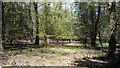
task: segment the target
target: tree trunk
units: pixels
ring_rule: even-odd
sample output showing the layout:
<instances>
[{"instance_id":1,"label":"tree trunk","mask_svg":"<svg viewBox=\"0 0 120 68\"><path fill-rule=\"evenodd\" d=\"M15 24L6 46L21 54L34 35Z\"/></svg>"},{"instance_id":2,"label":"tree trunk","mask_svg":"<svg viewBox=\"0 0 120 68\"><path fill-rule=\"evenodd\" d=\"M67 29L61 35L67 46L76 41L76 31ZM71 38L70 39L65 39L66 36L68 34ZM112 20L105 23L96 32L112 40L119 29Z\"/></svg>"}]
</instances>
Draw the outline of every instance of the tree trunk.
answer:
<instances>
[{"instance_id":1,"label":"tree trunk","mask_svg":"<svg viewBox=\"0 0 120 68\"><path fill-rule=\"evenodd\" d=\"M87 45L87 38L86 35L83 39L83 43L85 46L86 49Z\"/></svg>"},{"instance_id":2,"label":"tree trunk","mask_svg":"<svg viewBox=\"0 0 120 68\"><path fill-rule=\"evenodd\" d=\"M9 40L11 46L13 42L13 35L12 31L9 31Z\"/></svg>"},{"instance_id":3,"label":"tree trunk","mask_svg":"<svg viewBox=\"0 0 120 68\"><path fill-rule=\"evenodd\" d=\"M2 45L2 41L1 43L2 39L2 2L0 0L0 51L1 53L3 49Z\"/></svg>"},{"instance_id":4,"label":"tree trunk","mask_svg":"<svg viewBox=\"0 0 120 68\"><path fill-rule=\"evenodd\" d=\"M91 38L91 46L95 48L96 46L96 36L94 34Z\"/></svg>"},{"instance_id":5,"label":"tree trunk","mask_svg":"<svg viewBox=\"0 0 120 68\"><path fill-rule=\"evenodd\" d=\"M31 4L30 2L28 10L29 14L29 19L30 25L31 23L33 27L33 25L31 13ZM33 41L33 28L34 27L30 28L30 39L32 43Z\"/></svg>"},{"instance_id":6,"label":"tree trunk","mask_svg":"<svg viewBox=\"0 0 120 68\"><path fill-rule=\"evenodd\" d=\"M102 40L101 39L101 34L99 30L99 42L103 50Z\"/></svg>"},{"instance_id":7,"label":"tree trunk","mask_svg":"<svg viewBox=\"0 0 120 68\"><path fill-rule=\"evenodd\" d=\"M47 35L44 35L44 45L47 49Z\"/></svg>"},{"instance_id":8,"label":"tree trunk","mask_svg":"<svg viewBox=\"0 0 120 68\"><path fill-rule=\"evenodd\" d=\"M4 43L5 39L5 35L4 32L5 34L5 29L4 16L4 6L2 1L2 40Z\"/></svg>"},{"instance_id":9,"label":"tree trunk","mask_svg":"<svg viewBox=\"0 0 120 68\"><path fill-rule=\"evenodd\" d=\"M113 2L110 8L109 18L110 22L110 30L111 34L110 35L110 39L108 43L109 43L109 46L107 56L110 58L115 58L116 45L116 41L115 36L116 38L116 32L117 26L115 20L114 21L115 13L113 12L116 12L115 6L117 5Z\"/></svg>"},{"instance_id":10,"label":"tree trunk","mask_svg":"<svg viewBox=\"0 0 120 68\"><path fill-rule=\"evenodd\" d=\"M38 37L39 33L39 24L38 13L37 6L37 2L35 3L34 1L33 5L34 4L35 13L36 17L36 35L35 44L39 45L39 35Z\"/></svg>"},{"instance_id":11,"label":"tree trunk","mask_svg":"<svg viewBox=\"0 0 120 68\"><path fill-rule=\"evenodd\" d=\"M40 36L36 35L35 44L39 45L39 37Z\"/></svg>"},{"instance_id":12,"label":"tree trunk","mask_svg":"<svg viewBox=\"0 0 120 68\"><path fill-rule=\"evenodd\" d=\"M108 53L108 57L110 57L114 58L115 57L116 45L116 40L114 35L112 34L108 43L109 43Z\"/></svg>"},{"instance_id":13,"label":"tree trunk","mask_svg":"<svg viewBox=\"0 0 120 68\"><path fill-rule=\"evenodd\" d=\"M49 8L50 4L49 3L45 3L44 7L45 9L44 14L45 12L45 24L44 25L45 29L44 42L45 47L47 47L48 41L47 42L48 36L47 38L48 33L47 30L47 26L48 24L46 23L50 23L49 18L48 20L49 15L48 11L49 12L48 6Z\"/></svg>"},{"instance_id":14,"label":"tree trunk","mask_svg":"<svg viewBox=\"0 0 120 68\"><path fill-rule=\"evenodd\" d=\"M92 25L91 38L91 46L95 48L96 46L96 38L98 30L98 26L100 15L101 8L99 3L98 10L98 15L95 21L95 25L94 22L94 18L93 20L94 17L91 18L93 25ZM93 12L93 10L91 10L92 14ZM91 15L94 16L93 14Z\"/></svg>"}]
</instances>

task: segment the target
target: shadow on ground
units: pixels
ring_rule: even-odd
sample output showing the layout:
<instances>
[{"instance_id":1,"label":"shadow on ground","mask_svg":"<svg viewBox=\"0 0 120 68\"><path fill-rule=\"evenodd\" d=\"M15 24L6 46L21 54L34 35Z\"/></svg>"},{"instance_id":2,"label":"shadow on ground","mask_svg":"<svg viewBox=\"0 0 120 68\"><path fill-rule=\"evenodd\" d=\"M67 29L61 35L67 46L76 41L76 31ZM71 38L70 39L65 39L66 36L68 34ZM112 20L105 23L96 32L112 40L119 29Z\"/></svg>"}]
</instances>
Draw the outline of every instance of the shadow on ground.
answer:
<instances>
[{"instance_id":1,"label":"shadow on ground","mask_svg":"<svg viewBox=\"0 0 120 68\"><path fill-rule=\"evenodd\" d=\"M87 57L85 57L81 59L76 59L74 63L75 66L83 67L92 68L120 68L120 60L118 58L114 59L111 59L111 60L107 58L103 57L95 57L91 58Z\"/></svg>"},{"instance_id":2,"label":"shadow on ground","mask_svg":"<svg viewBox=\"0 0 120 68\"><path fill-rule=\"evenodd\" d=\"M35 48L40 48L44 46L43 44L38 45L32 44L11 44L13 45L9 44L3 44L3 49L8 50L15 50L22 49Z\"/></svg>"}]
</instances>

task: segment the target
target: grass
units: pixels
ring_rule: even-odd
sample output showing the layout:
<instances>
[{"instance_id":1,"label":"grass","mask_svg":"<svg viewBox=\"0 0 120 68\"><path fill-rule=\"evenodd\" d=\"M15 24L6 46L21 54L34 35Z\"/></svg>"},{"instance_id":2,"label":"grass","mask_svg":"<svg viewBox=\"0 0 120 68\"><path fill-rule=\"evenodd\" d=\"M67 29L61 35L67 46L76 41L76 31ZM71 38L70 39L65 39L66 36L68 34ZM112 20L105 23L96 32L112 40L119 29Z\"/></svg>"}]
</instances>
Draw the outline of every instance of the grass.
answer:
<instances>
[{"instance_id":1,"label":"grass","mask_svg":"<svg viewBox=\"0 0 120 68\"><path fill-rule=\"evenodd\" d=\"M103 47L105 47L105 48L109 46L109 44L107 43L102 43ZM97 43L98 47L101 47L101 44Z\"/></svg>"},{"instance_id":2,"label":"grass","mask_svg":"<svg viewBox=\"0 0 120 68\"><path fill-rule=\"evenodd\" d=\"M4 51L5 54L10 55L15 55L13 56L20 55L25 56L25 58L27 61L27 62L31 63L29 62L34 62L34 60L35 60L41 63L42 64L49 65L53 65L59 63L57 62L61 62L59 61L65 58L64 57L68 55L72 55L79 54L79 55L84 57L86 56L91 57L95 57L103 55L104 54L100 51L88 49L82 48L82 44L78 44L76 45L74 44L70 45L66 45L62 46L57 44L58 45L53 44L52 45L48 45L47 48L43 47L39 48L32 48L26 49L14 50ZM68 57L69 59L69 56Z\"/></svg>"}]
</instances>

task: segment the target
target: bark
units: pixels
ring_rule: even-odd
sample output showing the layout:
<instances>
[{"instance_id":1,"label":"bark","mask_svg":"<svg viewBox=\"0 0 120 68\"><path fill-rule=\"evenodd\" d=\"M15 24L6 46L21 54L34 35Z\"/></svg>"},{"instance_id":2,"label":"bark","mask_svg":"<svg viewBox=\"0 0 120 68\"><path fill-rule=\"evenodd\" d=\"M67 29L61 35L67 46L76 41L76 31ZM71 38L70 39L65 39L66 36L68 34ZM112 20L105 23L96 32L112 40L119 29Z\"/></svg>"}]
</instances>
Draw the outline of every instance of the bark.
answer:
<instances>
[{"instance_id":1,"label":"bark","mask_svg":"<svg viewBox=\"0 0 120 68\"><path fill-rule=\"evenodd\" d=\"M2 52L3 48L1 42L2 44L1 40L2 42L2 2L0 0L0 52Z\"/></svg>"},{"instance_id":2,"label":"bark","mask_svg":"<svg viewBox=\"0 0 120 68\"><path fill-rule=\"evenodd\" d=\"M47 3L45 3L45 18L46 16L45 21L45 26L44 24L45 28L45 33L44 38L45 48L47 44L47 21L48 23L47 15L48 17L47 9L47 5L46 7Z\"/></svg>"},{"instance_id":3,"label":"bark","mask_svg":"<svg viewBox=\"0 0 120 68\"><path fill-rule=\"evenodd\" d=\"M36 35L35 44L37 44L38 46L39 42L39 35L38 37L39 31L39 26L38 13L37 6L37 2L35 3L34 1L33 5L34 4L35 13L36 17Z\"/></svg>"},{"instance_id":4,"label":"bark","mask_svg":"<svg viewBox=\"0 0 120 68\"><path fill-rule=\"evenodd\" d=\"M86 35L84 39L83 37L83 43L85 46L86 49L87 45L87 39Z\"/></svg>"},{"instance_id":5,"label":"bark","mask_svg":"<svg viewBox=\"0 0 120 68\"><path fill-rule=\"evenodd\" d=\"M108 43L109 43L108 56L109 57L115 58L113 57L115 57L116 45L116 40L114 35L112 34Z\"/></svg>"},{"instance_id":6,"label":"bark","mask_svg":"<svg viewBox=\"0 0 120 68\"><path fill-rule=\"evenodd\" d=\"M99 30L99 42L103 50L102 40L101 39L101 34Z\"/></svg>"},{"instance_id":7,"label":"bark","mask_svg":"<svg viewBox=\"0 0 120 68\"><path fill-rule=\"evenodd\" d=\"M9 31L9 37L10 45L14 44L13 43L13 35L12 31Z\"/></svg>"},{"instance_id":8,"label":"bark","mask_svg":"<svg viewBox=\"0 0 120 68\"><path fill-rule=\"evenodd\" d=\"M35 44L37 44L38 46L39 42L39 37L40 36L36 35Z\"/></svg>"},{"instance_id":9,"label":"bark","mask_svg":"<svg viewBox=\"0 0 120 68\"><path fill-rule=\"evenodd\" d=\"M93 23L94 26L92 27L94 27L91 32L91 47L92 45L95 49L96 45L96 38L98 30L98 26L100 15L101 8L99 3L98 10L98 14L96 20L94 25ZM94 22L94 19L91 18L95 18L94 17L90 18L93 20L91 21Z\"/></svg>"},{"instance_id":10,"label":"bark","mask_svg":"<svg viewBox=\"0 0 120 68\"><path fill-rule=\"evenodd\" d=\"M45 3L44 7L45 9L45 13L44 11L45 15L45 26L44 24L45 28L45 32L44 39L45 47L47 47L48 41L47 42L48 37L46 36L50 33L47 32L47 25L49 24L46 24L51 22L48 20L49 15L48 11L49 13L49 9L48 9L50 5L49 3Z\"/></svg>"},{"instance_id":11,"label":"bark","mask_svg":"<svg viewBox=\"0 0 120 68\"><path fill-rule=\"evenodd\" d=\"M116 33L117 25L115 24L117 24L114 19L115 15L114 11L115 12L116 12L115 8L117 8L115 6L117 5L113 2L110 8L109 18L110 20L110 25L113 25L110 27L113 27L109 30L111 30L110 38L108 42L109 43L108 54L107 52L108 57L113 58L115 58L116 45L116 41L115 36L116 38ZM113 21L114 21L114 22L113 23Z\"/></svg>"},{"instance_id":12,"label":"bark","mask_svg":"<svg viewBox=\"0 0 120 68\"><path fill-rule=\"evenodd\" d=\"M2 28L3 26L2 31L2 38L3 42L5 39L5 34L4 36L5 31L5 27L4 18L4 6L2 1Z\"/></svg>"},{"instance_id":13,"label":"bark","mask_svg":"<svg viewBox=\"0 0 120 68\"><path fill-rule=\"evenodd\" d=\"M31 13L31 3L30 3L28 11L29 13L29 22L33 25ZM33 28L34 27L30 28L30 39L32 43L33 41Z\"/></svg>"}]
</instances>

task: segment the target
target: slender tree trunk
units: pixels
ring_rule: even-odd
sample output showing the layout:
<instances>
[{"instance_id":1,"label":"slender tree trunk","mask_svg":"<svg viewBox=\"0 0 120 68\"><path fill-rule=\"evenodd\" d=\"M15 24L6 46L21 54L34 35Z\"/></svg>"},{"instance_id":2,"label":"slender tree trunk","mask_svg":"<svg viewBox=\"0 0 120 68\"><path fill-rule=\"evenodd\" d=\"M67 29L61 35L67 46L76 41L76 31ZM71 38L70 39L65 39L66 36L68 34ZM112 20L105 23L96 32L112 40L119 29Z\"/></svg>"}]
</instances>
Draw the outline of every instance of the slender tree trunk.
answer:
<instances>
[{"instance_id":1,"label":"slender tree trunk","mask_svg":"<svg viewBox=\"0 0 120 68\"><path fill-rule=\"evenodd\" d=\"M109 18L110 22L110 32L111 32L109 41L108 44L109 42L108 54L107 52L108 57L113 58L115 58L116 44L116 37L115 39L116 35L116 31L117 27L116 22L114 18L115 17L115 13L113 12L116 12L116 8L115 10L116 6L115 8L116 4L113 2L110 8Z\"/></svg>"},{"instance_id":2,"label":"slender tree trunk","mask_svg":"<svg viewBox=\"0 0 120 68\"><path fill-rule=\"evenodd\" d=\"M30 2L28 10L29 14L29 21L32 25L33 26L32 18L31 13L31 4ZM30 28L30 39L32 43L33 41L33 28L34 27Z\"/></svg>"},{"instance_id":3,"label":"slender tree trunk","mask_svg":"<svg viewBox=\"0 0 120 68\"><path fill-rule=\"evenodd\" d=\"M45 6L45 13L44 11L45 15L45 26L44 24L45 28L45 32L44 39L44 44L46 48L47 46L47 29L48 17L47 4L46 2L44 8Z\"/></svg>"},{"instance_id":4,"label":"slender tree trunk","mask_svg":"<svg viewBox=\"0 0 120 68\"><path fill-rule=\"evenodd\" d=\"M94 22L94 10L95 9L91 8L90 14L91 18L90 16L91 20L91 29L90 33L91 37L90 35L91 42L91 46L94 47L95 47L96 43L95 42L96 37L95 39L95 35L94 31L95 33Z\"/></svg>"},{"instance_id":5,"label":"slender tree trunk","mask_svg":"<svg viewBox=\"0 0 120 68\"><path fill-rule=\"evenodd\" d=\"M92 45L95 49L96 45L96 38L98 30L98 26L100 15L101 8L99 3L98 10L98 15L95 22L93 30L91 32L91 47ZM93 17L90 19L92 20L92 24L94 21L94 19L92 19L93 18L95 17ZM94 10L90 10L92 11ZM91 15L93 16L93 14ZM92 12L92 13L93 13L94 12Z\"/></svg>"},{"instance_id":6,"label":"slender tree trunk","mask_svg":"<svg viewBox=\"0 0 120 68\"><path fill-rule=\"evenodd\" d=\"M35 44L37 44L38 46L39 42L39 22L38 15L37 2L35 3L34 1L33 5L34 4L35 13L36 17L36 35Z\"/></svg>"},{"instance_id":7,"label":"slender tree trunk","mask_svg":"<svg viewBox=\"0 0 120 68\"><path fill-rule=\"evenodd\" d=\"M112 34L110 38L109 43L108 54L107 53L108 57L113 58L115 58L116 44L116 40L114 34Z\"/></svg>"},{"instance_id":8,"label":"slender tree trunk","mask_svg":"<svg viewBox=\"0 0 120 68\"><path fill-rule=\"evenodd\" d=\"M5 27L4 18L4 6L2 1L2 28L3 26L2 31L2 40L4 43L5 39L5 33L4 35L5 31Z\"/></svg>"},{"instance_id":9,"label":"slender tree trunk","mask_svg":"<svg viewBox=\"0 0 120 68\"><path fill-rule=\"evenodd\" d=\"M101 39L101 34L99 30L99 42L103 50L102 40Z\"/></svg>"},{"instance_id":10,"label":"slender tree trunk","mask_svg":"<svg viewBox=\"0 0 120 68\"><path fill-rule=\"evenodd\" d=\"M0 0L0 51L1 53L3 49L2 44L2 2Z\"/></svg>"},{"instance_id":11,"label":"slender tree trunk","mask_svg":"<svg viewBox=\"0 0 120 68\"><path fill-rule=\"evenodd\" d=\"M44 26L45 28L45 32L44 39L45 47L47 47L48 41L48 35L49 33L47 31L48 27L47 29L48 24L46 23L50 23L49 18L50 15L49 14L50 8L49 10L50 6L50 3L45 3L44 7L45 9L44 14L45 12L45 22Z\"/></svg>"},{"instance_id":12,"label":"slender tree trunk","mask_svg":"<svg viewBox=\"0 0 120 68\"><path fill-rule=\"evenodd\" d=\"M85 46L86 49L87 45L87 38L86 35L83 39L83 42Z\"/></svg>"},{"instance_id":13,"label":"slender tree trunk","mask_svg":"<svg viewBox=\"0 0 120 68\"><path fill-rule=\"evenodd\" d=\"M95 40L96 40L94 36L93 37L91 33L91 46L94 47L96 46Z\"/></svg>"},{"instance_id":14,"label":"slender tree trunk","mask_svg":"<svg viewBox=\"0 0 120 68\"><path fill-rule=\"evenodd\" d=\"M12 31L9 31L9 37L10 45L14 44L13 43L13 35Z\"/></svg>"}]
</instances>

